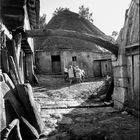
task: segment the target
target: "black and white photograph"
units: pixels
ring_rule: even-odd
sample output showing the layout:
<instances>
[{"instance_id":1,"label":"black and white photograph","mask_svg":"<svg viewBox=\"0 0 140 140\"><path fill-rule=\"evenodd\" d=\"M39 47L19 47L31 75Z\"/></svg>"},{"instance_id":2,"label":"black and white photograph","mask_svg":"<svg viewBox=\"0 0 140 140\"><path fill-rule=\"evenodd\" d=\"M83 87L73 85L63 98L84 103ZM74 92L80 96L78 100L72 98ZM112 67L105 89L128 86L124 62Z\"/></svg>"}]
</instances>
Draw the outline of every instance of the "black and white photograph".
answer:
<instances>
[{"instance_id":1,"label":"black and white photograph","mask_svg":"<svg viewBox=\"0 0 140 140\"><path fill-rule=\"evenodd\" d=\"M140 4L139 0L0 0L0 140L140 140L140 76L140 45L139 38L140 34L139 21L139 10Z\"/></svg>"}]
</instances>

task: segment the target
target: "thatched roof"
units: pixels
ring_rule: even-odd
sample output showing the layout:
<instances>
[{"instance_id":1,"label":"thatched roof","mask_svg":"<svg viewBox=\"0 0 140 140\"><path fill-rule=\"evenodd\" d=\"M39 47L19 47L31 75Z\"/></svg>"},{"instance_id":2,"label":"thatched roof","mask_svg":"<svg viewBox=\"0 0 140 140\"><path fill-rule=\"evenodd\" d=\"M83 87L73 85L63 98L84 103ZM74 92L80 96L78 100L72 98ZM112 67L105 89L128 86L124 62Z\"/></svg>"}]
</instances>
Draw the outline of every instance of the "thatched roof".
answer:
<instances>
[{"instance_id":1,"label":"thatched roof","mask_svg":"<svg viewBox=\"0 0 140 140\"><path fill-rule=\"evenodd\" d=\"M90 42L78 39L63 37L48 37L42 44L40 48L40 50L54 51L55 50L76 50L87 51L100 52L105 51L104 49Z\"/></svg>"},{"instance_id":2,"label":"thatched roof","mask_svg":"<svg viewBox=\"0 0 140 140\"><path fill-rule=\"evenodd\" d=\"M90 22L87 20L81 17L77 14L73 12L66 10L64 10L64 11L52 18L47 25L47 28L50 29L61 29L70 30L77 31L83 33L87 33L99 36L106 37L106 35Z\"/></svg>"},{"instance_id":3,"label":"thatched roof","mask_svg":"<svg viewBox=\"0 0 140 140\"><path fill-rule=\"evenodd\" d=\"M107 36L95 26L87 20L81 17L77 14L73 12L66 10L57 15L52 18L47 25L47 29L60 29L76 31L78 32L91 34L102 37L102 38L106 38L109 36ZM80 39L61 37L43 37L38 39L37 38L35 50L36 49L50 50L63 49L68 49L85 50L90 50L98 52L102 52L106 50L104 49L103 49L95 44L90 42L81 40Z\"/></svg>"}]
</instances>

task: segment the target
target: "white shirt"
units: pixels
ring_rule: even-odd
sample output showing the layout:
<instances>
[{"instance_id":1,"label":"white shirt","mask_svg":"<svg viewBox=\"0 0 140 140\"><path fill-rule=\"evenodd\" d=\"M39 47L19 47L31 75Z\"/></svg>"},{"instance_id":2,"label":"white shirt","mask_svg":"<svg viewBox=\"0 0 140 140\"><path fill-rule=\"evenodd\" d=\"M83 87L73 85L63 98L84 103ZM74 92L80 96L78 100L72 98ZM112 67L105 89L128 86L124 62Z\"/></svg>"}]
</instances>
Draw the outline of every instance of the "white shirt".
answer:
<instances>
[{"instance_id":1,"label":"white shirt","mask_svg":"<svg viewBox=\"0 0 140 140\"><path fill-rule=\"evenodd\" d=\"M69 68L71 69L68 69L68 72L69 78L73 78L74 77L73 68Z\"/></svg>"}]
</instances>

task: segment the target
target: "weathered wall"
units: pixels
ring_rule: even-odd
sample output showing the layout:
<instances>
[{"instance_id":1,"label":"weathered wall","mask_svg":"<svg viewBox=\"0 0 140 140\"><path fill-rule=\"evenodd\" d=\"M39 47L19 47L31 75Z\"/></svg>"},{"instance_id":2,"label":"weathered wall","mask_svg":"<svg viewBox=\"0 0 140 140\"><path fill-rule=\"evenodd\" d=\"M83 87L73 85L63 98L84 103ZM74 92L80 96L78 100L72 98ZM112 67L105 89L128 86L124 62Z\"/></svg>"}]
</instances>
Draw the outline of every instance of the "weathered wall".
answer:
<instances>
[{"instance_id":1,"label":"weathered wall","mask_svg":"<svg viewBox=\"0 0 140 140\"><path fill-rule=\"evenodd\" d=\"M121 109L126 106L128 106L132 108L139 109L139 67L140 69L139 62L139 54L140 56L139 49L139 5L140 7L139 2L138 0L133 0L129 8L126 12L126 14L124 26L121 31L119 36L118 40L117 40L120 46L119 53L117 58L112 58L113 69L114 75L114 86L115 84L113 96L114 102L114 106L117 108Z\"/></svg>"},{"instance_id":2,"label":"weathered wall","mask_svg":"<svg viewBox=\"0 0 140 140\"><path fill-rule=\"evenodd\" d=\"M36 51L35 57L36 61L36 65L40 72L45 73L52 73L52 65L51 56L54 55L60 55L61 67L61 73L63 74L64 67L67 67L67 69L69 65L73 65L74 66L78 65L80 68L85 70L87 76L94 76L94 60L100 60L107 59L111 59L111 58L110 54L105 54L107 55L100 53L87 52L73 51L72 50L68 51L65 50L63 51L46 52L42 51ZM72 57L75 56L76 56L77 61L72 61ZM110 68L107 70L112 71L112 69ZM103 69L105 68L102 65ZM110 65L109 67L111 67Z\"/></svg>"},{"instance_id":3,"label":"weathered wall","mask_svg":"<svg viewBox=\"0 0 140 140\"><path fill-rule=\"evenodd\" d=\"M19 58L19 73L21 80L22 83L24 83L25 77L24 69L25 71L24 66L25 68L24 63L24 55L25 55L23 51L24 50L21 50Z\"/></svg>"},{"instance_id":4,"label":"weathered wall","mask_svg":"<svg viewBox=\"0 0 140 140\"><path fill-rule=\"evenodd\" d=\"M139 72L140 68L139 61L140 59L138 54L134 55L128 55L127 58L127 69L129 81L129 85L130 85L128 88L128 98L129 106L138 110L139 110L139 103L140 101L139 92L140 94L139 83L140 85L139 80L140 75Z\"/></svg>"},{"instance_id":5,"label":"weathered wall","mask_svg":"<svg viewBox=\"0 0 140 140\"><path fill-rule=\"evenodd\" d=\"M33 79L33 74L34 70L33 65L33 54L25 54L25 60L26 74L25 73L27 80L30 80L28 81L32 83Z\"/></svg>"},{"instance_id":6,"label":"weathered wall","mask_svg":"<svg viewBox=\"0 0 140 140\"><path fill-rule=\"evenodd\" d=\"M3 42L3 36L4 37L1 32L0 30L0 132L5 128L6 124L6 120L5 111L4 102L3 95L4 97L2 89L3 84L2 86L3 81L2 68L2 62L1 58L2 54L2 46L4 46L4 44L2 44L6 42ZM1 138L1 133L0 135L0 140Z\"/></svg>"}]
</instances>

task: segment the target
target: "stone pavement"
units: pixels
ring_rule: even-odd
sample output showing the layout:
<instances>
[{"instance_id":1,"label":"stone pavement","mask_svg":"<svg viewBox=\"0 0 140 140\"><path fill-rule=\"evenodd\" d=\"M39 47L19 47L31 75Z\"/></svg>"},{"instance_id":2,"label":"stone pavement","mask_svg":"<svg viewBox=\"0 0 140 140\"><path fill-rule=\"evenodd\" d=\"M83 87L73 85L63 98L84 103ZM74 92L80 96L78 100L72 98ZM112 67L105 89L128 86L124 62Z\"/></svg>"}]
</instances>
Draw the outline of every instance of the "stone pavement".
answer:
<instances>
[{"instance_id":1,"label":"stone pavement","mask_svg":"<svg viewBox=\"0 0 140 140\"><path fill-rule=\"evenodd\" d=\"M126 112L122 112L104 104L103 102L95 101L99 94L101 95L105 92L106 88L104 79L88 79L83 83L79 84L75 83L76 84L69 85L69 83L65 83L62 77L42 75L38 76L40 84L33 88L34 92L34 96L36 101L39 105L42 118L45 124L44 133L41 139L44 140L139 140L139 119L131 115Z\"/></svg>"}]
</instances>

